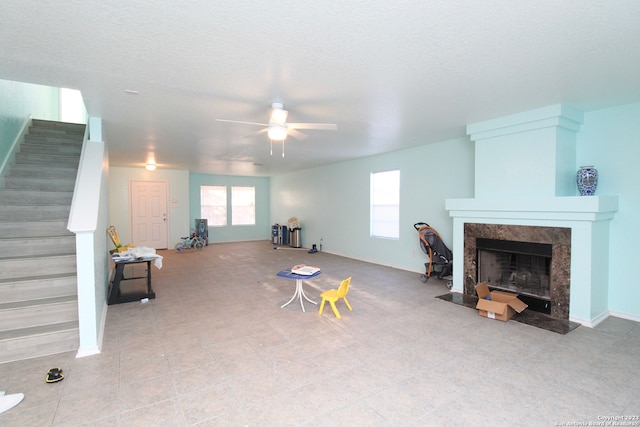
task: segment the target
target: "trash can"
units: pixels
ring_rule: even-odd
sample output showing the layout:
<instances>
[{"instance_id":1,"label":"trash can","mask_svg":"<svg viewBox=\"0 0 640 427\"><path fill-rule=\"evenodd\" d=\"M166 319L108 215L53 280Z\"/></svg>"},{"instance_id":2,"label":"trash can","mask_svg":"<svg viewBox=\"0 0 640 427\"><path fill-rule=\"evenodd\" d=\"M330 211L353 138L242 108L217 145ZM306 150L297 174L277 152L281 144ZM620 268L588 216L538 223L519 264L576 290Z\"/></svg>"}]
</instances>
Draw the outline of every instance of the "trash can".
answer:
<instances>
[{"instance_id":1,"label":"trash can","mask_svg":"<svg viewBox=\"0 0 640 427\"><path fill-rule=\"evenodd\" d=\"M296 248L300 248L301 246L301 228L297 228L289 229L289 245L292 247Z\"/></svg>"}]
</instances>

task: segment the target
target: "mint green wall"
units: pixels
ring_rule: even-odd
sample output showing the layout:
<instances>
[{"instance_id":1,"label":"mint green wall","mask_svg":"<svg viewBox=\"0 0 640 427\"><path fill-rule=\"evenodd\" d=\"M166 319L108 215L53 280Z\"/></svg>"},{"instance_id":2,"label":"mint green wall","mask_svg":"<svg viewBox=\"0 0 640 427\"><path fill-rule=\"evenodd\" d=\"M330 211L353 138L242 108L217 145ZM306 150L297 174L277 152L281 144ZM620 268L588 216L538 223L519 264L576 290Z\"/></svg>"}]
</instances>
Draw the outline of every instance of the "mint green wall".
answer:
<instances>
[{"instance_id":1,"label":"mint green wall","mask_svg":"<svg viewBox=\"0 0 640 427\"><path fill-rule=\"evenodd\" d=\"M209 226L209 243L270 239L269 210L270 199L269 190L269 184L270 178L217 175L190 173L189 178L189 220L190 228L184 230L184 237L195 227L195 219L201 218L200 189L201 185L214 185L227 186L229 201L231 186L255 186L256 222L255 226L231 226L231 209L228 209L227 227L215 227Z\"/></svg>"},{"instance_id":2,"label":"mint green wall","mask_svg":"<svg viewBox=\"0 0 640 427\"><path fill-rule=\"evenodd\" d=\"M307 248L323 239L323 249L336 254L415 271L423 271L425 258L419 246L413 223L420 221L428 222L438 230L448 246L452 246L452 222L444 208L444 199L474 197L474 158L473 145L467 138L426 145L416 148L271 178L271 223L285 223L289 217L296 216L302 223L302 244ZM640 156L640 103L586 113L576 140L576 166L594 164L600 173L598 195L619 195L619 210L609 225L610 243L597 262L608 264L609 284L608 292L591 295L607 306L610 314L640 320L640 288L636 283L632 268L637 254L637 243L640 239L640 222L637 214L640 210L640 192L637 188L637 173ZM369 237L369 173L396 168L401 170L401 227L399 240L373 239Z\"/></svg>"},{"instance_id":3,"label":"mint green wall","mask_svg":"<svg viewBox=\"0 0 640 427\"><path fill-rule=\"evenodd\" d=\"M608 305L609 311L615 315L630 316L640 321L640 287L637 282L634 267L638 257L638 243L640 239L640 222L637 217L640 210L640 192L638 188L638 164L640 158L640 103L591 112L584 115L584 123L578 136L577 153L577 165L593 165L599 170L599 181L597 195L619 195L619 210L610 224L609 269L609 282ZM608 257L604 257L599 262L606 262Z\"/></svg>"},{"instance_id":4,"label":"mint green wall","mask_svg":"<svg viewBox=\"0 0 640 427\"><path fill-rule=\"evenodd\" d=\"M5 80L0 80L0 165L4 160L10 150L14 140L22 128L23 124L30 114L32 118L52 120L59 120L59 90L55 88Z\"/></svg>"},{"instance_id":5,"label":"mint green wall","mask_svg":"<svg viewBox=\"0 0 640 427\"><path fill-rule=\"evenodd\" d=\"M444 207L444 198L457 197L473 197L474 156L472 144L466 137L387 154L365 158L271 178L271 223L286 224L289 218L295 216L300 220L302 246L309 247L323 240L323 250L333 253L423 273L426 256L420 248L418 235L412 224L425 221L438 230L446 244L450 246L452 235L452 221ZM396 240L369 237L369 181L371 172L399 169L401 176L400 238Z\"/></svg>"}]
</instances>

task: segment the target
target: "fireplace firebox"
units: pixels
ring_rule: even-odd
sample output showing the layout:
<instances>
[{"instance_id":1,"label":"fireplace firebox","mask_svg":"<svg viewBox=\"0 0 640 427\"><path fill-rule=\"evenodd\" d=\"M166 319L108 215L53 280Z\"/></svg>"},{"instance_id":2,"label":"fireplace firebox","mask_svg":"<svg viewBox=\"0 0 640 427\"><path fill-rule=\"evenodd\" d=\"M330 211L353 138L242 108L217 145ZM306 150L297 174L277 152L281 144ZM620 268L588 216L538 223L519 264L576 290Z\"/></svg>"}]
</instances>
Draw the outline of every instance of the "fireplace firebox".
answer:
<instances>
[{"instance_id":1,"label":"fireplace firebox","mask_svg":"<svg viewBox=\"0 0 640 427\"><path fill-rule=\"evenodd\" d=\"M571 228L563 227L529 226L504 224L464 223L464 254L463 265L464 273L463 294L476 298L475 286L483 279L489 283L490 288L501 289L520 294L520 298L529 305L529 309L549 314L552 318L569 320L571 248ZM489 257L489 270L479 271L479 265L487 260L481 258ZM493 265L506 265L506 272L492 272ZM532 270L535 270L537 278L533 278ZM501 279L504 283L499 285ZM521 287L514 289L516 285Z\"/></svg>"},{"instance_id":2,"label":"fireplace firebox","mask_svg":"<svg viewBox=\"0 0 640 427\"><path fill-rule=\"evenodd\" d=\"M477 256L477 283L484 282L492 289L517 293L523 301L529 305L529 309L549 314L551 313L550 294L550 288L552 249L551 244L478 238L476 242Z\"/></svg>"}]
</instances>

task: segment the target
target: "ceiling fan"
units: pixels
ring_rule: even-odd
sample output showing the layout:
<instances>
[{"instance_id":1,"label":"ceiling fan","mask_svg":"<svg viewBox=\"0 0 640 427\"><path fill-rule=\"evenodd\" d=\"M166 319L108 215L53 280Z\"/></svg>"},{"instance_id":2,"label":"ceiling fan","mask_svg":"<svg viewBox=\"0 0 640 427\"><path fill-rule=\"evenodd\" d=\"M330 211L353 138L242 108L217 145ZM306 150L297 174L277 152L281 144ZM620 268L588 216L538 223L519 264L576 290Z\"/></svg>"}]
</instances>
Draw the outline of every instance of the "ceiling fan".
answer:
<instances>
[{"instance_id":1,"label":"ceiling fan","mask_svg":"<svg viewBox=\"0 0 640 427\"><path fill-rule=\"evenodd\" d=\"M265 127L261 130L254 133L257 134L266 132L271 142L271 155L272 149L273 141L283 141L283 148L282 155L284 158L284 140L289 136L299 140L305 140L308 136L297 129L310 130L337 130L337 124L317 123L286 123L288 112L284 110L283 103L275 102L271 104L271 114L268 123L261 123L222 119L217 119L215 121L255 125Z\"/></svg>"}]
</instances>

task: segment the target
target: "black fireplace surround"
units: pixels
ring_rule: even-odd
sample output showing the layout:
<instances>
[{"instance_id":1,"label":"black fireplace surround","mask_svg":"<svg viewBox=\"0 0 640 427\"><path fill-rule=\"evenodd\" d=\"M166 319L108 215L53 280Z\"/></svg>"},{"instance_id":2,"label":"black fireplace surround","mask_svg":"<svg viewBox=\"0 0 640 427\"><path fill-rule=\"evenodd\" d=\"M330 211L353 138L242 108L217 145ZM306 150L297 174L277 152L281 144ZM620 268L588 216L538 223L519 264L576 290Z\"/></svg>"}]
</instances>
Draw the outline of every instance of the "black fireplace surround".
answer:
<instances>
[{"instance_id":1,"label":"black fireplace surround","mask_svg":"<svg viewBox=\"0 0 640 427\"><path fill-rule=\"evenodd\" d=\"M525 302L530 305L530 310L535 310L540 302L545 312L555 319L569 320L570 283L571 249L571 228L562 227L530 226L498 224L464 223L464 294L476 298L475 287L480 277L478 270L478 242L481 246L489 240L499 249L515 245L515 252L534 251L526 256L543 258L535 261L525 260L526 269L531 269L536 266L549 264L548 296L543 294ZM525 279L521 270L520 275L515 272L508 273L512 282L521 284L532 280L528 271L524 273ZM547 257L549 248L551 248L551 258ZM526 300L530 295L524 295L521 299ZM507 289L515 293L515 289ZM502 287L509 288L510 284Z\"/></svg>"}]
</instances>

